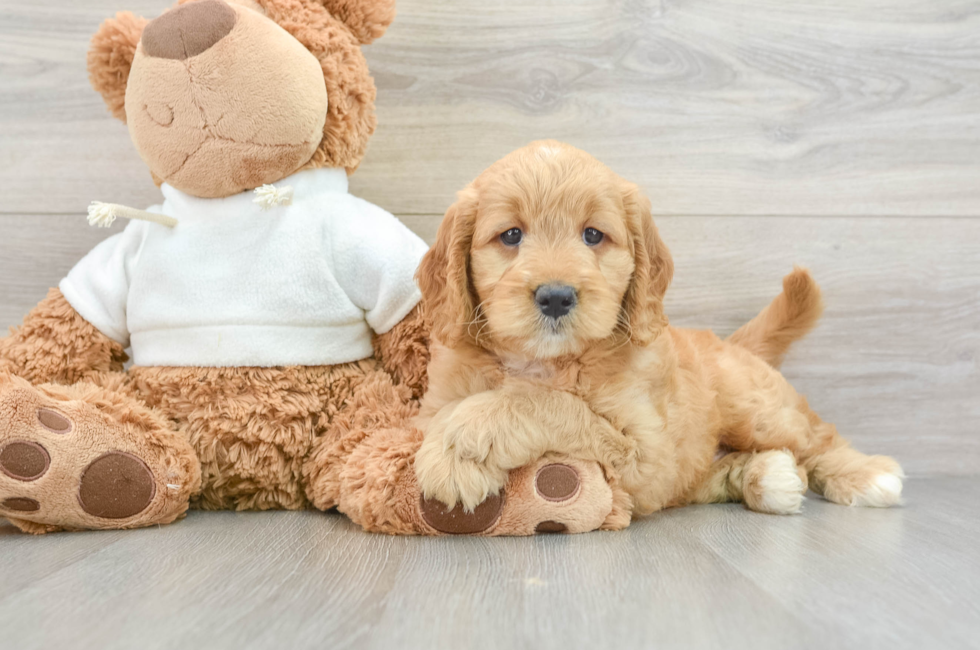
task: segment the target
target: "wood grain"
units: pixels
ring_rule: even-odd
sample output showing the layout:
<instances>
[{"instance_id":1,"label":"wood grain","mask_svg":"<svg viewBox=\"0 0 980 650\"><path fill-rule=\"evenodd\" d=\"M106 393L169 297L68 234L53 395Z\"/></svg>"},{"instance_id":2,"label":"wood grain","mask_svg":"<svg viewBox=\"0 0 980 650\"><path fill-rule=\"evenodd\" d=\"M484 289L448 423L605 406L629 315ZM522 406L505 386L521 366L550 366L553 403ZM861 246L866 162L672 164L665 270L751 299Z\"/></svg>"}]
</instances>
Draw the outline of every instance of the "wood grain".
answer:
<instances>
[{"instance_id":1,"label":"wood grain","mask_svg":"<svg viewBox=\"0 0 980 650\"><path fill-rule=\"evenodd\" d=\"M972 543L980 529L980 480L973 478L910 480L905 507L888 510L850 509L810 498L800 516L780 517L749 512L737 505L701 506L663 512L636 522L625 532L509 539L386 537L361 533L340 515L316 513L192 513L185 521L159 528L113 533L75 533L33 537L0 534L0 563L18 570L18 585L0 594L0 640L7 647L25 650L64 647L84 649L205 647L210 648L557 648L755 648L974 648L980 628L980 563Z\"/></svg>"},{"instance_id":2,"label":"wood grain","mask_svg":"<svg viewBox=\"0 0 980 650\"><path fill-rule=\"evenodd\" d=\"M353 187L358 194L398 214L441 214L455 192L493 160L530 140L554 136L586 149L653 193L658 215L980 215L980 121L980 5L971 0L900 0L793 2L766 0L537 0L517 2L399 0L399 16L387 35L365 50L379 87L379 128ZM170 4L167 0L88 0L84 3L3 1L0 25L0 63L5 91L0 99L0 209L11 213L78 212L92 199L148 206L156 192L122 125L111 118L87 81L84 65L87 42L99 23L122 7L152 18Z\"/></svg>"},{"instance_id":3,"label":"wood grain","mask_svg":"<svg viewBox=\"0 0 980 650\"><path fill-rule=\"evenodd\" d=\"M730 332L768 303L793 263L809 265L825 290L828 308L821 326L789 355L783 370L817 410L865 451L896 455L912 475L948 475L908 482L906 507L884 511L846 509L811 497L800 517L768 517L733 506L706 506L659 513L620 533L511 539L413 539L364 535L338 514L195 512L177 525L134 531L25 536L0 522L0 648L121 648L573 648L977 648L980 635L980 562L973 542L980 533L980 479L954 476L980 472L980 253L980 5L974 0L501 0L399 0L399 18L386 36L365 50L378 85L379 128L351 191L395 213L429 242L455 192L495 159L530 140L553 136L583 147L647 190L678 267L667 308L674 324ZM91 199L147 206L159 197L122 124L113 120L87 81L84 51L99 22L123 8L153 18L170 0L0 0L0 325L14 325L107 231L88 228L81 214Z\"/></svg>"}]
</instances>

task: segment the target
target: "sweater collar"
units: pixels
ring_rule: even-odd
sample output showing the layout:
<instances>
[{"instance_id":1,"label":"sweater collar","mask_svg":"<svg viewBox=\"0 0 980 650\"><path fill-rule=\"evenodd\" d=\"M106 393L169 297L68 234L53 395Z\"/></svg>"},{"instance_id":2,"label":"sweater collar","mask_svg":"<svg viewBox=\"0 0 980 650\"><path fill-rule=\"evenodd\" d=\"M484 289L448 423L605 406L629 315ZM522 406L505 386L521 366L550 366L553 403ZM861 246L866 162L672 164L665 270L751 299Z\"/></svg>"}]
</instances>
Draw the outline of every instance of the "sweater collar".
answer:
<instances>
[{"instance_id":1,"label":"sweater collar","mask_svg":"<svg viewBox=\"0 0 980 650\"><path fill-rule=\"evenodd\" d=\"M253 190L248 190L223 198L201 198L192 196L165 183L160 187L166 203L172 206L175 214L186 218L198 214L202 216L213 215L217 212L259 212L264 209L254 202L256 196ZM339 193L346 194L348 190L348 178L345 168L320 168L299 171L272 184L278 189L292 188L293 202L328 193Z\"/></svg>"}]
</instances>

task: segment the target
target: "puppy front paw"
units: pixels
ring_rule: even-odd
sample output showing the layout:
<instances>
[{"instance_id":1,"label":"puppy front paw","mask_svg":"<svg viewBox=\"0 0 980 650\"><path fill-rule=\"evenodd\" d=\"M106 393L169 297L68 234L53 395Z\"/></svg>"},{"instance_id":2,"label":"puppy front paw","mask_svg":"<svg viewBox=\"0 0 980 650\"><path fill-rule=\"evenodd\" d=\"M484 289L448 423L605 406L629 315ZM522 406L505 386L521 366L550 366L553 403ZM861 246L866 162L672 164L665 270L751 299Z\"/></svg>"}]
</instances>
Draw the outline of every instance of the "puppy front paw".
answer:
<instances>
[{"instance_id":1,"label":"puppy front paw","mask_svg":"<svg viewBox=\"0 0 980 650\"><path fill-rule=\"evenodd\" d=\"M445 448L439 437L427 436L416 455L415 462L415 469L422 495L428 499L435 499L452 508L460 502L467 512L471 512L489 496L498 494L507 481L507 471L491 464L478 462L470 458L462 458L454 447Z\"/></svg>"}]
</instances>

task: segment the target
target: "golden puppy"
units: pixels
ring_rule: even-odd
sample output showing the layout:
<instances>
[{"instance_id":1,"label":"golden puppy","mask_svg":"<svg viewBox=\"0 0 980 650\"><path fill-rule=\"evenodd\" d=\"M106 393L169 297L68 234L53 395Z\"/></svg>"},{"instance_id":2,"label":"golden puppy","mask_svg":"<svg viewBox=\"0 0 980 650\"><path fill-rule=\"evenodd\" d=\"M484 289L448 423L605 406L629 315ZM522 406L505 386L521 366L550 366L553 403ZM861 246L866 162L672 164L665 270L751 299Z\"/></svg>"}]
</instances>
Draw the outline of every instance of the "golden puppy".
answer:
<instances>
[{"instance_id":1,"label":"golden puppy","mask_svg":"<svg viewBox=\"0 0 980 650\"><path fill-rule=\"evenodd\" d=\"M442 222L435 245L424 258L417 276L433 321L432 359L419 424L426 433L414 465L424 495L452 506L459 502L470 510L504 485L508 472L552 450L601 461L633 499L633 514L644 514L673 505L740 500L753 510L785 514L799 511L807 483L834 503L888 507L900 501L903 473L892 458L864 455L852 449L831 424L823 422L776 369L790 343L813 327L822 310L819 290L806 271L798 269L784 280L784 292L767 309L724 342L710 332L671 328L663 311L663 298L673 274L673 261L652 220L649 202L639 190L585 153L556 141L535 142L499 160L462 191Z\"/></svg>"}]
</instances>

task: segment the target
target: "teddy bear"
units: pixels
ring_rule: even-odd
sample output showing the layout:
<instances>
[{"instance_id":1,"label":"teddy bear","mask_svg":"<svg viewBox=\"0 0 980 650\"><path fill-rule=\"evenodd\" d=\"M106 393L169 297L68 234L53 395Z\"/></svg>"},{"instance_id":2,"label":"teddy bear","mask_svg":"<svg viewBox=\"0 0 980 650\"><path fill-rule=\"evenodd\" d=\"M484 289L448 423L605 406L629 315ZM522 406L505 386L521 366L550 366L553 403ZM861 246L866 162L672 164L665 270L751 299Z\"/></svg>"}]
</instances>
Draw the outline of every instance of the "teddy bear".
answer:
<instances>
[{"instance_id":1,"label":"teddy bear","mask_svg":"<svg viewBox=\"0 0 980 650\"><path fill-rule=\"evenodd\" d=\"M185 0L151 21L123 12L101 24L88 55L90 79L113 115L127 124L132 141L163 195L163 202L144 210L93 202L88 219L97 226L128 218L127 228L97 245L0 343L0 514L25 532L135 528L175 522L190 508L239 510L335 508L368 531L396 534L525 534L619 528L629 523L629 502L613 474L593 461L551 453L511 473L506 489L470 511L421 498L412 463L423 434L412 424L427 383L428 321L413 274L427 246L391 214L348 193L348 175L357 170L376 125L375 88L360 47L381 36L394 18L394 0Z\"/></svg>"}]
</instances>

